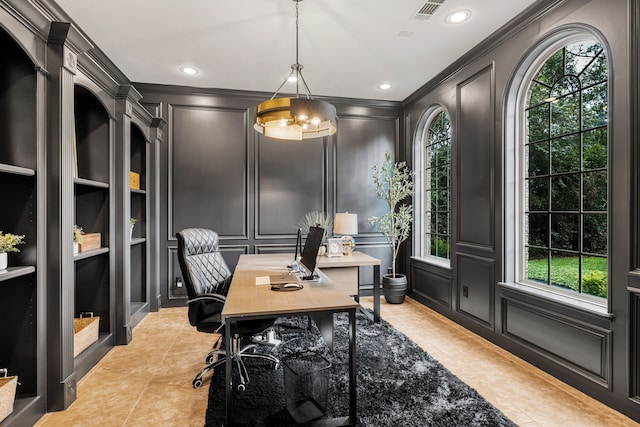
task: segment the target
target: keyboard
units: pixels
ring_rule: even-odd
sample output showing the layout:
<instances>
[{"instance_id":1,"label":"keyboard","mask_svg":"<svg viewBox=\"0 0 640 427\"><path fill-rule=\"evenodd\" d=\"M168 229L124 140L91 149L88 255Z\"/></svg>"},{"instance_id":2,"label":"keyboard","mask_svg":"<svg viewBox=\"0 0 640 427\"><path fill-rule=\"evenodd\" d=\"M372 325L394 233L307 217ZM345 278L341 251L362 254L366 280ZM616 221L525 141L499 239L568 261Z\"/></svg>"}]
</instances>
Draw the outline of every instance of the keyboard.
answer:
<instances>
[{"instance_id":1,"label":"keyboard","mask_svg":"<svg viewBox=\"0 0 640 427\"><path fill-rule=\"evenodd\" d=\"M292 283L299 283L303 280L300 276L290 274L292 273L285 273L263 276L257 276L255 280L256 285L270 285Z\"/></svg>"},{"instance_id":2,"label":"keyboard","mask_svg":"<svg viewBox=\"0 0 640 427\"><path fill-rule=\"evenodd\" d=\"M256 284L257 285L270 285L270 277L268 276L258 276L255 278Z\"/></svg>"}]
</instances>

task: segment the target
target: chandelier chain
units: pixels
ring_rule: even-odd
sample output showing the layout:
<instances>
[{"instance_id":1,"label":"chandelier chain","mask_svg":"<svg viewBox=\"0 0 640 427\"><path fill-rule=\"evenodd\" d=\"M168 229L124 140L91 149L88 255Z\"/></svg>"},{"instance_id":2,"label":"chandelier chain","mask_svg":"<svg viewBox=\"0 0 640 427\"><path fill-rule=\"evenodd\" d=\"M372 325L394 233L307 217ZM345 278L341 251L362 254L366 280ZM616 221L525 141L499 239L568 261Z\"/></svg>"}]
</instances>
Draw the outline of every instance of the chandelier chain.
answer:
<instances>
[{"instance_id":1,"label":"chandelier chain","mask_svg":"<svg viewBox=\"0 0 640 427\"><path fill-rule=\"evenodd\" d=\"M295 23L296 31L296 64L299 64L299 59L298 55L299 49L299 2L296 2L296 19Z\"/></svg>"}]
</instances>

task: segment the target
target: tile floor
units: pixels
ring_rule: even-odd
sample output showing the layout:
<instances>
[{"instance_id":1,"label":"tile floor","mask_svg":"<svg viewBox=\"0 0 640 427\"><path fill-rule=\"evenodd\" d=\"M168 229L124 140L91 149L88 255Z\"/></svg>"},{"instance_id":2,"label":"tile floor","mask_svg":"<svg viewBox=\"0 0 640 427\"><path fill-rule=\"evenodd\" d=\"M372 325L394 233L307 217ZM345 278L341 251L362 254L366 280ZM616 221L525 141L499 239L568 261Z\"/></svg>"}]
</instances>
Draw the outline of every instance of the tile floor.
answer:
<instances>
[{"instance_id":1,"label":"tile floor","mask_svg":"<svg viewBox=\"0 0 640 427\"><path fill-rule=\"evenodd\" d=\"M65 411L46 414L35 426L41 427L128 426L203 426L207 403L208 381L201 389L193 389L190 382L201 365L213 339L195 331L187 322L186 308L168 308L148 315L134 330L132 343L116 347L79 382L76 401ZM488 342L411 299L400 305L388 305L382 302L382 316L398 329L407 335L456 375L476 390L520 426L640 426L625 416L607 407ZM371 298L363 298L363 305L371 304Z\"/></svg>"}]
</instances>

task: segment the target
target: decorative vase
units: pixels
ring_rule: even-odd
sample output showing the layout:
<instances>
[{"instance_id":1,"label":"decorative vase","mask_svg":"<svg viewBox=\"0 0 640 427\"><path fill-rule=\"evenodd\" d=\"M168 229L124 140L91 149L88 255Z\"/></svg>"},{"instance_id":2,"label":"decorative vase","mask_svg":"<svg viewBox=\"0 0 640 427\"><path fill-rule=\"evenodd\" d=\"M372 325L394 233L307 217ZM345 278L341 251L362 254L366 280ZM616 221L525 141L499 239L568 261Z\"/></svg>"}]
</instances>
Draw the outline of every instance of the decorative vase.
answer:
<instances>
[{"instance_id":1,"label":"decorative vase","mask_svg":"<svg viewBox=\"0 0 640 427\"><path fill-rule=\"evenodd\" d=\"M5 252L1 252L0 255L0 270L5 270L7 267L8 263L7 258L8 260L7 253Z\"/></svg>"},{"instance_id":2,"label":"decorative vase","mask_svg":"<svg viewBox=\"0 0 640 427\"><path fill-rule=\"evenodd\" d=\"M383 292L386 301L390 304L399 304L403 303L406 295L407 287L407 279L405 275L401 274L391 275L393 274L387 274L382 276Z\"/></svg>"},{"instance_id":3,"label":"decorative vase","mask_svg":"<svg viewBox=\"0 0 640 427\"><path fill-rule=\"evenodd\" d=\"M74 255L79 253L80 252L79 250L80 244L75 242L73 244L73 253Z\"/></svg>"},{"instance_id":4,"label":"decorative vase","mask_svg":"<svg viewBox=\"0 0 640 427\"><path fill-rule=\"evenodd\" d=\"M327 246L322 245L321 247L320 245L318 252L318 256L323 256L325 255L327 250L326 247Z\"/></svg>"},{"instance_id":5,"label":"decorative vase","mask_svg":"<svg viewBox=\"0 0 640 427\"><path fill-rule=\"evenodd\" d=\"M133 234L134 226L135 226L134 224L130 224L130 240L133 240Z\"/></svg>"}]
</instances>

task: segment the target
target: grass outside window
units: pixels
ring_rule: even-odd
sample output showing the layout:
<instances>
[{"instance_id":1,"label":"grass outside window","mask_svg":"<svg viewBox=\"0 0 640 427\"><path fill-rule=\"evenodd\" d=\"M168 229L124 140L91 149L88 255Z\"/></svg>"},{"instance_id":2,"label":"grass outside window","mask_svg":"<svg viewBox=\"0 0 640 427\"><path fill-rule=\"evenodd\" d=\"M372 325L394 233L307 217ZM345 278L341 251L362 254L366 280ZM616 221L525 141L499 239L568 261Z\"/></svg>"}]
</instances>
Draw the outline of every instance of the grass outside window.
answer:
<instances>
[{"instance_id":1,"label":"grass outside window","mask_svg":"<svg viewBox=\"0 0 640 427\"><path fill-rule=\"evenodd\" d=\"M551 257L550 280L547 280L548 270L548 262L547 258L531 259L528 262L528 279L538 281L555 286L569 289L579 292L579 257ZM605 298L607 297L607 258L601 257L586 256L582 258L582 292L588 294Z\"/></svg>"}]
</instances>

